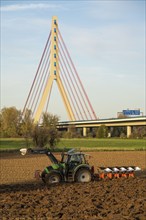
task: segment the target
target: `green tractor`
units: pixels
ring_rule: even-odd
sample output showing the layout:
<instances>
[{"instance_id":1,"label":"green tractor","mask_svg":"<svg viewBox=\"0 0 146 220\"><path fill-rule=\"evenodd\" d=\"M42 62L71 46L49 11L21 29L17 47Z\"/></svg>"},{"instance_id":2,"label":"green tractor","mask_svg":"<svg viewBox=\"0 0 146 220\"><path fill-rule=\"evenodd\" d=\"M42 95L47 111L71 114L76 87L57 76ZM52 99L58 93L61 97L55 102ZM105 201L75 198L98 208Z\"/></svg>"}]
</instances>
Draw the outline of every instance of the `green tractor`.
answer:
<instances>
[{"instance_id":1,"label":"green tractor","mask_svg":"<svg viewBox=\"0 0 146 220\"><path fill-rule=\"evenodd\" d=\"M82 182L82 183L86 182L90 182L92 178L94 173L93 168L88 164L85 153L79 152L75 152L73 148L67 152L61 154L61 161L57 160L55 156L49 150L35 149L28 149L30 150L24 149L20 149L22 155L25 155L27 151L28 151L34 154L46 154L49 158L52 164L52 165L46 167L42 172L38 174L39 171L36 171L35 176L39 176L39 178L41 178L44 183L49 184L53 184L63 182Z\"/></svg>"}]
</instances>

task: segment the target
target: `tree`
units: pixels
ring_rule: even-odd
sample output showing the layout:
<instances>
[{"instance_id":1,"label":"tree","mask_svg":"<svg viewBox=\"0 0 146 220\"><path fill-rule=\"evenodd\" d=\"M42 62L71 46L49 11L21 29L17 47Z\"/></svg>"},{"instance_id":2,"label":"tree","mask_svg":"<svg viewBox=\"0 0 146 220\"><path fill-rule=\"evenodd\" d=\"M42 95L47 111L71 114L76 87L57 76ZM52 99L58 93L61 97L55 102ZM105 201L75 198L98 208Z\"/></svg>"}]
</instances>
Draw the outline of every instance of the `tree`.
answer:
<instances>
[{"instance_id":1,"label":"tree","mask_svg":"<svg viewBox=\"0 0 146 220\"><path fill-rule=\"evenodd\" d=\"M22 118L21 125L21 133L24 138L30 138L33 131L34 121L32 117L32 112L30 111L32 110L26 109L24 117Z\"/></svg>"},{"instance_id":2,"label":"tree","mask_svg":"<svg viewBox=\"0 0 146 220\"><path fill-rule=\"evenodd\" d=\"M34 145L37 147L38 147L42 148L46 146L48 142L49 133L49 129L45 127L39 126L37 123L34 127L32 135Z\"/></svg>"},{"instance_id":3,"label":"tree","mask_svg":"<svg viewBox=\"0 0 146 220\"><path fill-rule=\"evenodd\" d=\"M37 123L34 127L34 129L32 135L33 141L36 147L42 147L40 148L47 146L49 143L50 148L54 149L54 148L56 144L59 140L59 133L57 129L57 125L59 120L59 118L58 116L46 113L44 113L42 119L42 123L40 127Z\"/></svg>"},{"instance_id":4,"label":"tree","mask_svg":"<svg viewBox=\"0 0 146 220\"><path fill-rule=\"evenodd\" d=\"M82 135L81 134L82 130L80 129L75 129L77 128L73 125L71 125L67 128L69 129L65 132L64 131L63 137L66 138L81 138Z\"/></svg>"},{"instance_id":5,"label":"tree","mask_svg":"<svg viewBox=\"0 0 146 220\"><path fill-rule=\"evenodd\" d=\"M126 127L112 127L111 136L112 137L121 137L121 134L123 138L125 134L125 137L127 132Z\"/></svg>"},{"instance_id":6,"label":"tree","mask_svg":"<svg viewBox=\"0 0 146 220\"><path fill-rule=\"evenodd\" d=\"M108 128L104 125L102 125L98 128L97 133L97 137L100 138L106 138L108 135Z\"/></svg>"},{"instance_id":7,"label":"tree","mask_svg":"<svg viewBox=\"0 0 146 220\"><path fill-rule=\"evenodd\" d=\"M56 128L59 120L59 117L56 115L51 114L47 113L43 113L42 118L42 126L51 128L53 128L51 127Z\"/></svg>"},{"instance_id":8,"label":"tree","mask_svg":"<svg viewBox=\"0 0 146 220\"><path fill-rule=\"evenodd\" d=\"M98 129L97 127L92 128L92 131L90 132L90 134L87 133L88 137L93 137L94 138L96 137ZM90 136L89 136L90 135Z\"/></svg>"},{"instance_id":9,"label":"tree","mask_svg":"<svg viewBox=\"0 0 146 220\"><path fill-rule=\"evenodd\" d=\"M1 133L1 137L18 137L19 135L20 129L19 131L20 127L21 113L21 111L16 109L15 107L11 107L7 108L6 107L2 109L0 113L0 119Z\"/></svg>"},{"instance_id":10,"label":"tree","mask_svg":"<svg viewBox=\"0 0 146 220\"><path fill-rule=\"evenodd\" d=\"M130 134L130 138L145 138L146 136L146 127L144 126L140 126L136 127L137 126L133 127L133 131L131 135Z\"/></svg>"},{"instance_id":11,"label":"tree","mask_svg":"<svg viewBox=\"0 0 146 220\"><path fill-rule=\"evenodd\" d=\"M59 142L59 134L58 130L54 128L50 128L49 131L49 133L48 142L51 148L54 149L56 144Z\"/></svg>"},{"instance_id":12,"label":"tree","mask_svg":"<svg viewBox=\"0 0 146 220\"><path fill-rule=\"evenodd\" d=\"M26 142L27 147L28 147L30 143L30 139L32 136L33 131L34 127L34 121L32 117L32 113L31 110L27 109L26 109L24 117L21 118L20 133L20 135L24 137Z\"/></svg>"}]
</instances>

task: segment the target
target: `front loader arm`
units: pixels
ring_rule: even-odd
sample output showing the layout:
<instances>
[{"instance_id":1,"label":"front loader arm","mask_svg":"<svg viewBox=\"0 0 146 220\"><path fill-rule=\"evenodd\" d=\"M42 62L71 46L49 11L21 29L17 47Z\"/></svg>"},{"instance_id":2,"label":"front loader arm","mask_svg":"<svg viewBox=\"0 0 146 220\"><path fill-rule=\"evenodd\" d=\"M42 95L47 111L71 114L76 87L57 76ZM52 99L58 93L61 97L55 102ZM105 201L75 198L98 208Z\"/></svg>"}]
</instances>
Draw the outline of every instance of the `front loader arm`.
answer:
<instances>
[{"instance_id":1,"label":"front loader arm","mask_svg":"<svg viewBox=\"0 0 146 220\"><path fill-rule=\"evenodd\" d=\"M28 148L30 149L25 148L21 148L23 149L20 149L21 154L24 155L28 152L28 153L35 154L45 154L49 157L50 161L54 164L58 164L59 163L55 156L52 154L53 153L46 149L34 149Z\"/></svg>"}]
</instances>

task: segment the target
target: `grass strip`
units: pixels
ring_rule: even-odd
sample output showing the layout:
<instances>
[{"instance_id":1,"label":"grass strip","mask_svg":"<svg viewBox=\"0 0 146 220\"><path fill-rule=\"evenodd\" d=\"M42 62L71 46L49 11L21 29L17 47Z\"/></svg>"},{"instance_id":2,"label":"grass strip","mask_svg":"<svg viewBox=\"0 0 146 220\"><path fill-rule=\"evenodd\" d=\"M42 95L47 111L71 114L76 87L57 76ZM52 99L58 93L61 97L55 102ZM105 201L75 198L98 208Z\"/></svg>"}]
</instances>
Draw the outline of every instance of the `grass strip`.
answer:
<instances>
[{"instance_id":1,"label":"grass strip","mask_svg":"<svg viewBox=\"0 0 146 220\"><path fill-rule=\"evenodd\" d=\"M55 149L55 151L57 151L65 149L67 150L73 148L80 150L91 151L105 151L125 150L146 150L146 140L144 139L130 139L110 138L106 139L88 138L81 138L77 139L60 139L60 141ZM15 150L26 147L28 148L30 147L34 147L33 144L32 140L30 139L26 141L25 139L21 138L1 138L0 141L0 149L1 151L8 150Z\"/></svg>"}]
</instances>

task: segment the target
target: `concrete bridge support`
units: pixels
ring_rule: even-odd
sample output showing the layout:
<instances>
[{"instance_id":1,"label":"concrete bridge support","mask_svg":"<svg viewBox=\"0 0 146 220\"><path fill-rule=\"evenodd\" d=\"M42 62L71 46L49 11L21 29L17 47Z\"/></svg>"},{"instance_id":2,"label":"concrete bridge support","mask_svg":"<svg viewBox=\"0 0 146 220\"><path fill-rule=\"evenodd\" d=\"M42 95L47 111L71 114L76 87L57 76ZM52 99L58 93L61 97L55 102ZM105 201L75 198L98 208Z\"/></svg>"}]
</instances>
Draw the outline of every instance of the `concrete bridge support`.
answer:
<instances>
[{"instance_id":1,"label":"concrete bridge support","mask_svg":"<svg viewBox=\"0 0 146 220\"><path fill-rule=\"evenodd\" d=\"M129 138L132 132L132 127L131 126L127 126L127 138Z\"/></svg>"},{"instance_id":2,"label":"concrete bridge support","mask_svg":"<svg viewBox=\"0 0 146 220\"><path fill-rule=\"evenodd\" d=\"M86 137L87 135L87 128L85 127L83 127L83 137Z\"/></svg>"}]
</instances>

